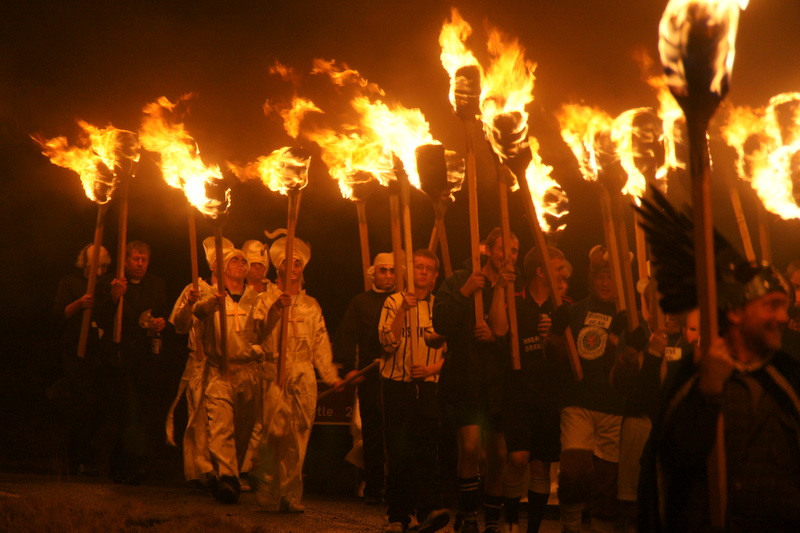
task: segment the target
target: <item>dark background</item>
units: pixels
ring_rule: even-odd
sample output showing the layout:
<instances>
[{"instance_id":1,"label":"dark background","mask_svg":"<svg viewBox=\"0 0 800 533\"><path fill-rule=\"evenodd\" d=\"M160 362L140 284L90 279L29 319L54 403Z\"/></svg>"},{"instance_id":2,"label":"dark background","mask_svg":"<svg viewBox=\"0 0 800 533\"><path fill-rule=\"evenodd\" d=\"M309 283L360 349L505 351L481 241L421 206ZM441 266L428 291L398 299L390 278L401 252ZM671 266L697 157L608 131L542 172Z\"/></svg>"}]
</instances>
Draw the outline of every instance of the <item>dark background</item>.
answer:
<instances>
[{"instance_id":1,"label":"dark background","mask_svg":"<svg viewBox=\"0 0 800 533\"><path fill-rule=\"evenodd\" d=\"M315 56L345 62L386 91L386 100L423 110L434 137L451 149L463 152L463 128L448 104L449 79L439 61L438 33L453 4L473 27L472 47L483 59L486 21L522 41L529 58L538 63L534 102L529 107L531 132L540 140L542 156L570 197L571 215L558 243L575 266L572 296L584 296L587 252L603 236L596 196L581 179L574 158L561 139L554 114L564 103L584 103L602 108L613 116L633 107L658 105L654 93L644 82L632 54L641 47L657 60L657 26L665 3L636 0L497 0L492 2L382 1L183 1L145 0L122 2L43 0L10 4L0 9L0 195L2 201L0 278L3 297L1 374L0 449L11 455L20 448L14 429L35 423L39 402L58 373L50 311L58 279L69 271L80 248L91 241L97 209L84 195L76 174L49 163L29 135L77 137L76 119L135 131L139 124L141 107L162 95L174 100L188 91L198 93L186 122L207 163L247 162L291 142L277 116L263 116L263 102L289 98L292 88L267 74L275 59L304 73ZM312 259L306 273L308 291L319 300L333 332L349 299L362 288L356 212L352 203L341 198L322 161L315 156L302 202L298 234L312 244ZM732 89L726 100L735 105L763 106L776 93L800 90L800 2L753 0L741 19ZM185 202L181 193L164 185L152 154L143 154L130 194L129 238L145 240L154 247L150 270L166 279L171 299L190 281ZM285 226L286 200L255 182L236 185L224 234L239 246L246 239L263 238L263 230ZM733 176L732 152L720 144L712 124L712 152L715 163L715 221L734 243L738 240L724 187ZM447 218L453 263L460 264L468 255L466 193L460 193ZM388 204L383 192L368 201L371 253L390 250ZM771 220L775 264L782 268L795 255L800 233L795 221ZM434 215L428 201L416 192L412 208L415 246L426 246ZM493 184L481 184L481 227L484 234L499 223ZM517 199L512 201L512 225L526 252L532 240ZM112 201L105 242L114 257L116 249L116 206ZM740 187L754 236L755 203L747 185ZM676 174L671 185L678 196L685 186L686 175ZM481 146L479 169L489 175L489 156ZM200 237L210 233L210 226L198 216ZM308 92L320 91L309 81Z\"/></svg>"}]
</instances>

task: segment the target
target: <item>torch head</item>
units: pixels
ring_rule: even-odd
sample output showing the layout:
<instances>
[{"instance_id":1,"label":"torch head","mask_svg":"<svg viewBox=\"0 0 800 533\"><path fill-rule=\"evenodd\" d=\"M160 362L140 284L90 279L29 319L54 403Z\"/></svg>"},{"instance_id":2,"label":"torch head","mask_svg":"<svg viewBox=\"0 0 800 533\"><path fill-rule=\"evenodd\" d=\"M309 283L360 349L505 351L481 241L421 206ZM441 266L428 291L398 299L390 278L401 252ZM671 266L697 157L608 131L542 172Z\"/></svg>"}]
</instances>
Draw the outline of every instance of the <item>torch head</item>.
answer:
<instances>
[{"instance_id":1,"label":"torch head","mask_svg":"<svg viewBox=\"0 0 800 533\"><path fill-rule=\"evenodd\" d=\"M455 74L454 87L456 114L463 119L472 119L481 114L480 107L481 81L481 75L480 70L477 65L468 65L458 69Z\"/></svg>"},{"instance_id":2,"label":"torch head","mask_svg":"<svg viewBox=\"0 0 800 533\"><path fill-rule=\"evenodd\" d=\"M416 148L415 152L418 176L420 177L421 188L431 199L435 201L446 195L449 188L447 163L445 157L445 153L444 146L440 144L426 144Z\"/></svg>"},{"instance_id":3,"label":"torch head","mask_svg":"<svg viewBox=\"0 0 800 533\"><path fill-rule=\"evenodd\" d=\"M139 150L140 146L137 134L130 131L121 130L117 133L116 160L117 164L115 170L118 176L124 179L133 174L133 165L139 158Z\"/></svg>"},{"instance_id":4,"label":"torch head","mask_svg":"<svg viewBox=\"0 0 800 533\"><path fill-rule=\"evenodd\" d=\"M665 154L664 148L660 140L663 132L662 124L658 116L651 112L643 112L635 115L632 122L632 143L634 155L633 160L635 165L650 183L655 180L658 169L663 165Z\"/></svg>"},{"instance_id":5,"label":"torch head","mask_svg":"<svg viewBox=\"0 0 800 533\"><path fill-rule=\"evenodd\" d=\"M358 174L364 174L364 179L357 178L351 185L352 191L351 198L355 201L365 201L373 194L381 188L380 183L375 179L373 179L372 175L363 171L358 171Z\"/></svg>"}]
</instances>

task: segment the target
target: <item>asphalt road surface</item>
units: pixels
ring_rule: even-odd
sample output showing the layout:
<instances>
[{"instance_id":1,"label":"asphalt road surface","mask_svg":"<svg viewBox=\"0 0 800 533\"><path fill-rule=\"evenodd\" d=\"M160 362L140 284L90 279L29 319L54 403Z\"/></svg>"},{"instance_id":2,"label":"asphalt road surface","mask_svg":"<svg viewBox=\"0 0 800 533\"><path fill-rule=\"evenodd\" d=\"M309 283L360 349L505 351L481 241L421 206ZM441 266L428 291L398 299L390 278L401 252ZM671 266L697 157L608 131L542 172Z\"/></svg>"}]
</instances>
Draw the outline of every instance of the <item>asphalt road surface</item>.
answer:
<instances>
[{"instance_id":1,"label":"asphalt road surface","mask_svg":"<svg viewBox=\"0 0 800 533\"><path fill-rule=\"evenodd\" d=\"M134 486L115 485L100 477L60 476L41 474L0 473L0 529L7 531L176 531L279 532L374 533L382 531L385 524L384 506L367 506L354 496L340 497L310 493L304 497L305 513L296 515L267 512L259 508L254 493L243 493L239 505L225 505L218 503L206 492L177 484L162 484ZM555 516L553 520L546 520L542 527L543 532L561 531ZM453 531L450 526L441 531ZM525 527L524 516L521 525Z\"/></svg>"}]
</instances>

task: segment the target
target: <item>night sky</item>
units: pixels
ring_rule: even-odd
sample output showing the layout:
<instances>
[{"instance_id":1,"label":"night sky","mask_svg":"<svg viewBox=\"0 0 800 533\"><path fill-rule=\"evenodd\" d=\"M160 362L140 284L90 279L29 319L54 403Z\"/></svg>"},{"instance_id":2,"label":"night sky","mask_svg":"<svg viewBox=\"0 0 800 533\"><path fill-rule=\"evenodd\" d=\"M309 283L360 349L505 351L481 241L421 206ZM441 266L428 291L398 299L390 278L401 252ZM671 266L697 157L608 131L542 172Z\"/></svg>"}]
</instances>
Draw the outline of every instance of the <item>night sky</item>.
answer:
<instances>
[{"instance_id":1,"label":"night sky","mask_svg":"<svg viewBox=\"0 0 800 533\"><path fill-rule=\"evenodd\" d=\"M599 0L448 2L410 0L250 2L144 0L121 2L43 0L8 4L0 10L0 191L3 199L2 286L5 299L3 323L20 348L3 352L10 357L23 357L41 341L58 279L70 271L78 250L92 239L96 208L84 195L76 174L51 164L28 135L77 137L76 119L135 131L144 105L163 95L173 100L189 91L197 94L186 122L207 163L246 162L290 143L279 118L262 113L264 101L288 99L293 89L267 72L276 59L302 73L309 71L314 57L343 61L386 91L386 101L421 108L431 125L433 136L451 149L463 152L464 130L448 105L448 77L439 60L438 33L453 4L473 27L472 49L484 55L486 22L520 39L531 59L539 64L529 127L541 143L541 155L570 197L572 215L559 243L575 266L574 296L584 295L586 254L603 236L595 197L580 178L576 162L559 135L554 113L566 102L599 106L614 116L629 108L657 105L654 92L644 83L633 53L642 48L657 60L657 27L665 1ZM308 291L320 300L330 327L334 329L349 298L362 289L355 206L341 198L323 163L315 156L300 212L299 235L312 243L312 259L306 274ZM776 93L800 90L800 1L753 0L741 19L732 89L726 101L736 105L762 106ZM163 184L154 154L143 154L130 194L129 238L149 241L155 249L150 270L166 279L172 298L190 281L185 205L182 194ZM286 200L256 183L236 186L224 233L239 246L246 239L263 237L262 230L285 226ZM469 253L465 193L460 193L447 218L453 262L459 265ZM378 194L368 203L372 253L390 250L388 207L385 195ZM776 264L782 267L795 256L800 234L797 222L774 221L771 227ZM430 203L418 193L413 201L414 246L426 246L433 218ZM711 136L718 180L732 178L732 154ZM481 225L483 234L500 222L492 193L481 196ZM725 196L714 205L717 222L733 240L731 212ZM512 227L521 238L524 253L532 239L516 203L512 201ZM105 243L114 255L116 248L116 205L111 205ZM309 76L299 93L334 99ZM754 204L749 189L742 187L747 215L754 224ZM198 216L201 236L211 230Z\"/></svg>"}]
</instances>

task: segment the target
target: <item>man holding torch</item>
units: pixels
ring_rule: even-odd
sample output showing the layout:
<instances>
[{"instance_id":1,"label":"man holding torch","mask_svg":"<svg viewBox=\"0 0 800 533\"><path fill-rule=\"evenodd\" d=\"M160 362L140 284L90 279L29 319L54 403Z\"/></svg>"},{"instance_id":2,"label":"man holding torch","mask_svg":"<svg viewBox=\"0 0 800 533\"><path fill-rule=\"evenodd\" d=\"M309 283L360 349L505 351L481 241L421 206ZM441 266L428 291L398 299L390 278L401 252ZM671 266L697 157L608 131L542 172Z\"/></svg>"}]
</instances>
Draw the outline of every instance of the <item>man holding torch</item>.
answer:
<instances>
[{"instance_id":1,"label":"man holding torch","mask_svg":"<svg viewBox=\"0 0 800 533\"><path fill-rule=\"evenodd\" d=\"M457 430L458 458L457 472L459 488L459 507L462 533L478 531L477 511L480 504L479 487L479 467L483 428L488 462L484 491L485 523L487 531L497 530L502 507L502 479L505 462L505 442L502 431L502 403L505 374L511 360L506 348L494 335L484 319L476 323L473 294L481 290L486 310L490 308L501 273L507 266L501 228L495 228L487 237L485 243L486 262L480 271L471 273L466 270L458 270L445 280L437 292L433 314L433 327L436 332L446 337L448 344L448 356L443 366L440 389ZM518 254L518 239L512 235L508 265L515 265Z\"/></svg>"},{"instance_id":2,"label":"man holding torch","mask_svg":"<svg viewBox=\"0 0 800 533\"><path fill-rule=\"evenodd\" d=\"M623 396L611 386L609 373L615 361L619 337L625 327L624 314L617 315L614 286L608 254L603 246L597 245L590 252L590 296L567 308L563 307L555 311L550 332L552 338L547 341L554 346L564 346L563 336L567 327L573 332L584 375L582 382L566 377L561 412L561 463L559 477L559 498L562 526L566 532L580 531L582 512L585 504L589 502L593 531L612 531L617 517L617 473L619 458L619 446L623 407Z\"/></svg>"},{"instance_id":3,"label":"man holding torch","mask_svg":"<svg viewBox=\"0 0 800 533\"><path fill-rule=\"evenodd\" d=\"M197 282L187 285L175 303L169 321L175 328L177 334L188 335L188 356L177 394L170 409L167 419L167 436L169 445L177 446L174 440L173 412L185 390L188 418L183 440L184 473L186 481L199 483L203 487L212 488L217 477L208 446L208 422L205 398L205 391L208 380L207 360L201 341L203 336L201 323L194 315L195 304L201 299L206 300L215 294L215 288L200 277Z\"/></svg>"},{"instance_id":4,"label":"man holding torch","mask_svg":"<svg viewBox=\"0 0 800 533\"><path fill-rule=\"evenodd\" d=\"M77 269L62 278L59 283L53 305L54 324L61 330L61 360L63 367L64 379L72 401L69 406L67 446L69 472L74 468L81 473L97 472L96 458L91 445L95 433L104 421L103 400L105 381L102 377L102 362L98 348L101 334L94 319L88 337L87 352L84 358L78 356L76 350L80 333L83 310L92 308L96 305L94 295L86 294L93 250L93 245L89 244L80 251L75 265ZM101 246L96 274L102 277L112 260L106 249Z\"/></svg>"},{"instance_id":5,"label":"man holding torch","mask_svg":"<svg viewBox=\"0 0 800 533\"><path fill-rule=\"evenodd\" d=\"M781 350L781 332L788 322L788 290L785 280L772 268L747 265L736 269L736 279L718 286L722 293L720 338L715 339L708 351L696 354L693 372L685 374L667 406L661 429L656 435L657 459L662 475L661 504L665 510L660 519L665 530L695 530L709 527L709 516L707 467L720 416L724 414L724 460L727 482L725 528L732 531L797 531L800 527L797 509L800 502L800 367L797 361Z\"/></svg>"},{"instance_id":6,"label":"man holding torch","mask_svg":"<svg viewBox=\"0 0 800 533\"><path fill-rule=\"evenodd\" d=\"M509 371L505 399L505 412L515 413L514 419L505 423L504 427L508 456L504 480L504 511L507 530L515 531L519 521L518 510L521 497L528 496L528 533L538 533L550 494L550 465L559 461L560 447L560 388L562 367L554 356L546 352L545 340L552 324L551 316L555 309L540 250L533 248L524 257L524 271L527 284L523 293L516 296L521 369ZM509 332L509 318L503 300L495 299L490 311L489 322L493 332L499 339ZM550 246L547 253L558 280L566 278L566 263L563 252ZM526 471L530 468L530 480L527 484Z\"/></svg>"},{"instance_id":7,"label":"man holding torch","mask_svg":"<svg viewBox=\"0 0 800 533\"><path fill-rule=\"evenodd\" d=\"M772 267L750 263L719 235L715 234L714 271L717 293L714 303L721 337L703 341L701 330L694 357L685 358L661 417L651 433L659 481L648 488L659 490L657 504L640 504L641 513L650 513L640 521L663 531L714 530L715 521L726 531L798 531L800 526L797 510L800 503L800 363L781 349L781 335L789 320L790 286ZM640 212L646 217L643 225L650 241L656 280L663 289L660 305L667 314L694 308L701 297L691 243L696 228L664 200L644 203Z\"/></svg>"},{"instance_id":8,"label":"man holding torch","mask_svg":"<svg viewBox=\"0 0 800 533\"><path fill-rule=\"evenodd\" d=\"M366 273L372 281L371 289L356 296L352 299L338 328L333 343L334 362L341 364L341 369L347 378L372 363L374 359L382 357L384 352L378 334L381 312L386 299L394 293L396 277L393 253L379 253ZM381 385L379 369L372 369L358 385L357 390L362 429L364 472L365 478L364 498L366 504L379 504L384 491L385 464L383 414L381 407Z\"/></svg>"},{"instance_id":9,"label":"man holding torch","mask_svg":"<svg viewBox=\"0 0 800 533\"><path fill-rule=\"evenodd\" d=\"M261 356L267 363L267 379L272 381L269 385L263 435L259 443L251 473L251 481L255 481L258 501L270 510L278 510L285 513L302 513L305 509L300 503L303 493L302 469L316 410L317 382L314 369L318 370L324 382L338 389L342 383L332 362L332 351L321 309L317 301L302 289L303 271L311 256L310 246L302 240L295 238L292 261L287 260L287 238L280 238L269 249L270 260L278 273L278 283L270 285L267 291L259 295L248 318L248 327L252 352ZM287 344L284 385L275 382L277 360L280 346L281 321L283 313L288 313ZM290 275L286 276L287 267Z\"/></svg>"},{"instance_id":10,"label":"man holding torch","mask_svg":"<svg viewBox=\"0 0 800 533\"><path fill-rule=\"evenodd\" d=\"M142 415L158 397L152 374L154 362L153 356L159 355L162 332L166 324L167 305L165 284L162 279L148 272L151 256L150 245L140 241L130 241L126 247L124 277L111 279L110 274L100 282L101 290L110 294L104 301L104 306L98 313L98 324L106 331L112 330L119 300L124 294L120 344L110 348L119 352L112 391L117 396L111 401L121 425L118 429L110 466L112 479L117 483L130 484L139 484L146 476L142 463L149 447L148 442L149 435Z\"/></svg>"},{"instance_id":11,"label":"man holding torch","mask_svg":"<svg viewBox=\"0 0 800 533\"><path fill-rule=\"evenodd\" d=\"M386 299L380 318L380 339L386 354L381 363L381 368L388 476L387 483L388 525L384 531L388 533L401 533L406 530L414 513L421 524L420 531L432 533L447 525L451 517L449 512L441 509L441 497L438 493L437 442L439 415L437 396L439 373L442 367L444 338L433 332L431 314L434 297L431 293L438 275L439 260L429 249L419 249L413 253L413 291L395 294ZM417 332L411 331L409 313L416 313Z\"/></svg>"},{"instance_id":12,"label":"man holding torch","mask_svg":"<svg viewBox=\"0 0 800 533\"><path fill-rule=\"evenodd\" d=\"M254 433L261 419L262 379L259 359L253 356L242 340L245 336L246 319L259 294L244 283L249 264L242 251L235 249L230 241L222 240L222 273L217 272L217 252L213 236L203 241L207 260L214 277L213 286L217 286L217 279L221 274L226 294L211 293L194 304L193 314L202 324L202 347L207 359L208 371L208 384L205 390L205 402L208 421L208 445L218 481L212 480L212 494L223 503L237 503L241 489L239 476L245 472L245 456L255 437ZM227 330L227 343L220 342L219 307L224 309ZM227 353L220 353L220 346L227 346Z\"/></svg>"}]
</instances>

